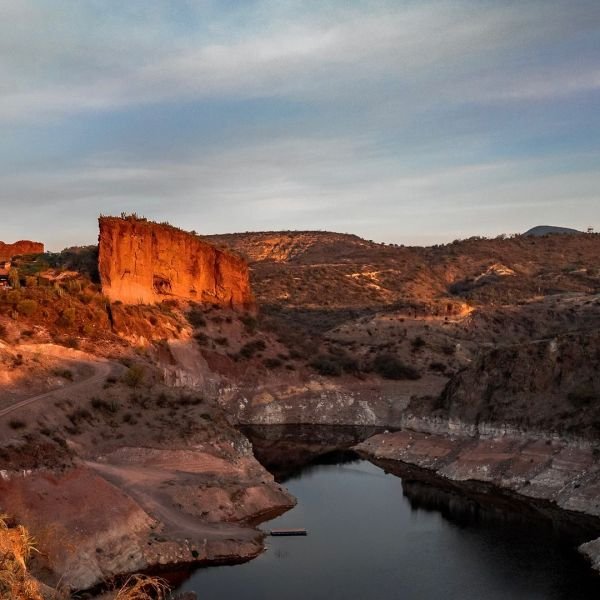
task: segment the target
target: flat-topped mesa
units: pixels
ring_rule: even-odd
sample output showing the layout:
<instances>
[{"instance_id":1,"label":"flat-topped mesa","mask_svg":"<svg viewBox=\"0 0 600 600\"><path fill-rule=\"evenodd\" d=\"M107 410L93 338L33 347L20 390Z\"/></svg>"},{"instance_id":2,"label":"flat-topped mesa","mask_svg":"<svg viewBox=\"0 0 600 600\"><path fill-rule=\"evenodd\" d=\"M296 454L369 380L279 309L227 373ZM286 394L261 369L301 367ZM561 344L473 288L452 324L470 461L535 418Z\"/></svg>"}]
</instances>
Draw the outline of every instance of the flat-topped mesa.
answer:
<instances>
[{"instance_id":1,"label":"flat-topped mesa","mask_svg":"<svg viewBox=\"0 0 600 600\"><path fill-rule=\"evenodd\" d=\"M14 256L33 254L40 254L44 252L44 244L27 240L23 240L10 244L0 241L0 261L6 261L11 260Z\"/></svg>"},{"instance_id":2,"label":"flat-topped mesa","mask_svg":"<svg viewBox=\"0 0 600 600\"><path fill-rule=\"evenodd\" d=\"M222 250L192 234L168 225L154 223L133 216L129 217L99 217L99 270L103 293L111 300L130 304L159 302L171 298L184 299L230 307L239 310L252 309L256 305L250 287L248 266L244 259L233 253Z\"/></svg>"}]
</instances>

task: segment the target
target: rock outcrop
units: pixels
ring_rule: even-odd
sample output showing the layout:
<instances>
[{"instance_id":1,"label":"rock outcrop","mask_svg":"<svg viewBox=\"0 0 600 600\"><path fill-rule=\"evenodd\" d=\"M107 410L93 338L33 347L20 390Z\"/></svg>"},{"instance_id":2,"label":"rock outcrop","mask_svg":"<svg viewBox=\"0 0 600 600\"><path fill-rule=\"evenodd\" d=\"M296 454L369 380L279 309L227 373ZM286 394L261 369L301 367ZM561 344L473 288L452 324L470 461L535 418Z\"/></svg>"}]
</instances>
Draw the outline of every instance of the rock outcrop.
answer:
<instances>
[{"instance_id":1,"label":"rock outcrop","mask_svg":"<svg viewBox=\"0 0 600 600\"><path fill-rule=\"evenodd\" d=\"M250 287L248 266L244 259L231 252L221 250L196 236L168 225L159 224L133 217L120 218L103 216L99 220L99 271L103 292L113 301L120 301L127 304L144 303L154 303L171 298L187 299L203 303L211 303L238 309L249 309L255 305Z\"/></svg>"},{"instance_id":2,"label":"rock outcrop","mask_svg":"<svg viewBox=\"0 0 600 600\"><path fill-rule=\"evenodd\" d=\"M15 256L22 255L44 253L44 244L27 240L22 240L11 244L8 244L0 241L0 261L7 261L11 259Z\"/></svg>"},{"instance_id":3,"label":"rock outcrop","mask_svg":"<svg viewBox=\"0 0 600 600\"><path fill-rule=\"evenodd\" d=\"M600 364L600 334L594 331L587 333L576 333L499 347L483 353L467 368L458 373L448 384L431 412L429 406L416 404L409 409L418 416L433 416L449 422L461 422L472 425L480 434L483 424L511 429L565 439L579 438L596 441L600 430L600 381L597 375ZM592 306L598 306L596 296L589 299Z\"/></svg>"}]
</instances>

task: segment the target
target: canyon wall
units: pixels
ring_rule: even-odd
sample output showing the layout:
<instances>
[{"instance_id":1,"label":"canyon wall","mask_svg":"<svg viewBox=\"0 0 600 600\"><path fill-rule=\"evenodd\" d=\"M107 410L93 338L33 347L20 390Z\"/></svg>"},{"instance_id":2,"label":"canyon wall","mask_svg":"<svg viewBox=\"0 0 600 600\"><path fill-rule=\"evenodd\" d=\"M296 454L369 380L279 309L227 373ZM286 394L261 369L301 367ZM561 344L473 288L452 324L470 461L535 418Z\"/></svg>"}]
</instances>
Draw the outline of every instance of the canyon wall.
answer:
<instances>
[{"instance_id":1,"label":"canyon wall","mask_svg":"<svg viewBox=\"0 0 600 600\"><path fill-rule=\"evenodd\" d=\"M120 301L127 304L144 303L154 303L171 298L187 299L203 303L211 303L238 309L249 309L255 305L250 287L248 266L244 259L230 252L221 250L196 236L168 225L157 224L133 217L99 217L99 270L103 293L113 301Z\"/></svg>"},{"instance_id":2,"label":"canyon wall","mask_svg":"<svg viewBox=\"0 0 600 600\"><path fill-rule=\"evenodd\" d=\"M44 253L44 244L27 240L22 240L11 244L8 244L0 241L0 261L6 261L15 256L22 255Z\"/></svg>"}]
</instances>

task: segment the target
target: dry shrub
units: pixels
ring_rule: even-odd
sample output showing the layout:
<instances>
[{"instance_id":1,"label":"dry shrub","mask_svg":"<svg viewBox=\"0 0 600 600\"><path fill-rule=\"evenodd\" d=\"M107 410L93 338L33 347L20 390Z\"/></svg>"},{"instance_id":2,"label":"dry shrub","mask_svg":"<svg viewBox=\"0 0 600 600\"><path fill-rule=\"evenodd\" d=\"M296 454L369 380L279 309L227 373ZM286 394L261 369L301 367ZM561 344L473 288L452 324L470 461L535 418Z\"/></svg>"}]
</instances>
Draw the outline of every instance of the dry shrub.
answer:
<instances>
[{"instance_id":1,"label":"dry shrub","mask_svg":"<svg viewBox=\"0 0 600 600\"><path fill-rule=\"evenodd\" d=\"M0 516L0 600L42 600L38 582L28 574L26 563L35 549L35 541L24 527L20 526L9 528L4 516Z\"/></svg>"},{"instance_id":2,"label":"dry shrub","mask_svg":"<svg viewBox=\"0 0 600 600\"><path fill-rule=\"evenodd\" d=\"M160 578L137 574L129 577L118 591L114 600L165 600L170 589L165 581Z\"/></svg>"}]
</instances>

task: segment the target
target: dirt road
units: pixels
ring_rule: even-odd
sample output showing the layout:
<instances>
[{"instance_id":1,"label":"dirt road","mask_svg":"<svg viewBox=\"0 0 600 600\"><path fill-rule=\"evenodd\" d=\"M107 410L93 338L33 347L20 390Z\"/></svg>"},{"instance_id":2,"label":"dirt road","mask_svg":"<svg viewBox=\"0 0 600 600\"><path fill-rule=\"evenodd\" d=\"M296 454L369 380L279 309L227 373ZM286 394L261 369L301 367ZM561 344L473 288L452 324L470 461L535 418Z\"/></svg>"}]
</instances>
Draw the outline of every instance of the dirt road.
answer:
<instances>
[{"instance_id":1,"label":"dirt road","mask_svg":"<svg viewBox=\"0 0 600 600\"><path fill-rule=\"evenodd\" d=\"M120 489L133 499L150 515L164 524L168 529L170 534L174 534L179 536L212 539L226 539L253 540L259 538L261 534L257 530L226 523L208 523L186 514L172 506L162 497L159 491L159 484L176 476L176 471L166 471L162 469L149 467L116 465L91 461L85 461L86 466L93 469L108 481Z\"/></svg>"},{"instance_id":2,"label":"dirt road","mask_svg":"<svg viewBox=\"0 0 600 600\"><path fill-rule=\"evenodd\" d=\"M101 359L72 358L61 355L58 357L64 361L72 364L87 365L92 368L93 374L81 380L44 393L33 396L17 402L8 407L0 410L0 418L7 416L31 404L60 394L67 393L79 392L87 388L104 382L115 366L114 363ZM19 348L19 351L29 353L40 352L40 349L31 349ZM57 355L60 353L53 354L52 349L44 348L44 351L49 354Z\"/></svg>"}]
</instances>

